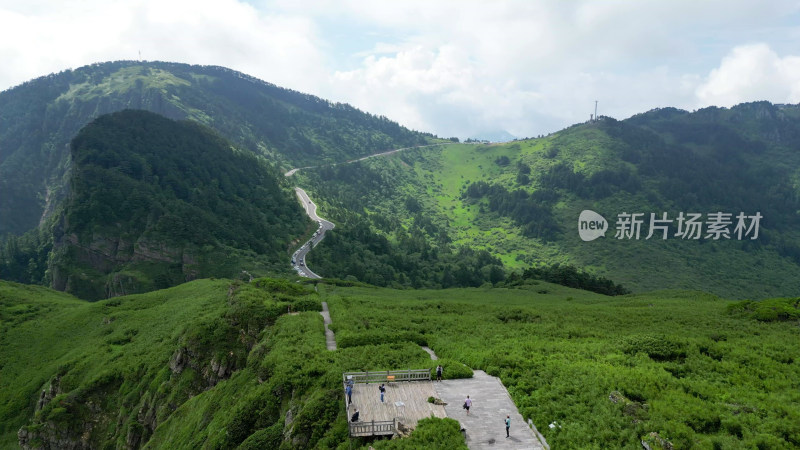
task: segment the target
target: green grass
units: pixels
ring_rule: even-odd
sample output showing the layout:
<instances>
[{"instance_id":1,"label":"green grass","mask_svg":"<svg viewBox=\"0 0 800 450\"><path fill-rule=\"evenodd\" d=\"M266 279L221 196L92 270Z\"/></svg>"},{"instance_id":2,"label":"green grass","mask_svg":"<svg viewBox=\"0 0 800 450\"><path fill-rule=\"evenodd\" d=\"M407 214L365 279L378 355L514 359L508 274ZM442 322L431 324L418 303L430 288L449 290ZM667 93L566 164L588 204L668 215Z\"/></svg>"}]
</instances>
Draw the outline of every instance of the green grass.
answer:
<instances>
[{"instance_id":1,"label":"green grass","mask_svg":"<svg viewBox=\"0 0 800 450\"><path fill-rule=\"evenodd\" d=\"M24 307L37 313L5 327L2 334L0 384L4 399L0 407L0 447L7 447L16 441L16 431L32 417L38 394L54 376L61 375L61 391L69 392L90 384L105 374L118 373L123 374L138 370L153 375L166 365L173 351L174 344L184 327L193 322L202 321L224 309L224 293L230 281L201 280L168 290L88 304L68 295L43 288L0 282L3 318Z\"/></svg>"},{"instance_id":2,"label":"green grass","mask_svg":"<svg viewBox=\"0 0 800 450\"><path fill-rule=\"evenodd\" d=\"M341 373L351 371L436 367L419 345L429 344L441 358L446 377L467 377L477 368L500 377L523 416L532 419L554 448L640 448L639 439L666 439L679 448L792 448L800 445L800 358L797 298L759 302L735 302L694 291L667 291L612 297L531 280L520 289L481 288L436 290L407 290L319 285L317 290L285 280L262 279L251 284L221 280L199 280L162 291L90 303L48 289L0 282L0 447L14 447L21 426L40 438L84 439L94 447L140 445L150 448L348 448L367 446L370 440L348 438L341 389ZM379 443L380 448L410 448L429 445L463 448L463 442L447 421L431 421L406 441ZM328 301L339 346L338 351L326 351L319 301ZM57 378L59 389L55 398L37 412L39 393ZM171 370L178 352L190 358L182 371ZM214 364L231 368L229 375L214 378L209 371ZM299 314L285 315L289 305ZM555 420L562 428L549 429Z\"/></svg>"},{"instance_id":3,"label":"green grass","mask_svg":"<svg viewBox=\"0 0 800 450\"><path fill-rule=\"evenodd\" d=\"M616 215L622 212L668 212L673 220L684 207L659 189L655 179L644 177L641 190L633 193L621 190L601 199L583 198L560 189L560 198L552 208L553 216L560 229L550 241L523 236L523 229L509 218L490 211L487 198L475 200L462 198L465 189L472 183L480 181L503 186L507 189L534 192L546 185L545 178L548 171L558 164L565 164L587 177L601 170L628 170L635 173L637 169L619 157L625 144L613 139L598 128L578 126L544 138L490 145L451 144L403 152L384 158L372 158L362 170L384 180L383 188L361 189L338 179L337 192L353 190L352 196L360 198L356 206L365 205L373 213L408 226L412 214L403 207L406 198L413 197L421 204L425 215L439 227L455 245L487 250L502 261L506 268L514 270L542 264L569 264L611 279L638 293L667 288L699 289L732 298L767 298L795 292L794 280L800 278L800 267L791 258L779 255L780 243L771 245L769 237L762 236L755 246L747 246L736 240L681 240L677 238L643 240L647 233L646 222L640 240L619 240L614 238ZM582 209L593 209L608 219L610 228L605 238L585 243L579 239L576 227L577 217ZM518 162L531 167L529 186L517 185ZM796 231L781 230L782 242L797 242ZM325 182L318 186L320 201L325 204ZM495 162L502 157L509 157L510 164L501 167ZM662 202L669 206L653 206Z\"/></svg>"},{"instance_id":4,"label":"green grass","mask_svg":"<svg viewBox=\"0 0 800 450\"><path fill-rule=\"evenodd\" d=\"M668 291L612 298L539 282L523 290L483 289L455 289L440 291L395 291L361 288L335 288L327 298L338 335L398 336L405 332L430 345L439 356L500 377L525 418L531 418L554 448L640 448L639 440L654 432L674 443L677 448L751 448L765 445L771 448L790 448L800 445L800 394L800 351L795 344L800 336L797 321L764 323L747 316L728 312L731 302L698 292ZM619 391L624 401L612 403L608 396ZM556 420L562 428L551 429L546 426Z\"/></svg>"},{"instance_id":5,"label":"green grass","mask_svg":"<svg viewBox=\"0 0 800 450\"><path fill-rule=\"evenodd\" d=\"M99 97L103 97L113 92L120 92L124 93L136 87L137 83L145 85L150 88L165 91L167 87L190 86L192 83L184 79L180 78L165 70L149 68L142 66L129 66L118 70L97 84L90 81L70 85L70 89L58 97L55 101L70 101L76 99L84 101Z\"/></svg>"}]
</instances>

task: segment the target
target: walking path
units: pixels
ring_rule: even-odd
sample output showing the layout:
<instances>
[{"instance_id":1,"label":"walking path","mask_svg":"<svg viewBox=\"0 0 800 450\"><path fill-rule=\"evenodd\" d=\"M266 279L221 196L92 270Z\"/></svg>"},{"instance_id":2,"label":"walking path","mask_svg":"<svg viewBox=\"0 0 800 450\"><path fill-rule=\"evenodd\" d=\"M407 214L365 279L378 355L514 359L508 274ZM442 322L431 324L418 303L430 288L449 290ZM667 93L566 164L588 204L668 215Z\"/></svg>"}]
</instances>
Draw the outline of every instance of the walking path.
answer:
<instances>
[{"instance_id":1,"label":"walking path","mask_svg":"<svg viewBox=\"0 0 800 450\"><path fill-rule=\"evenodd\" d=\"M322 303L322 311L319 313L323 316L326 339L326 346L328 350L337 350L337 345L335 340L335 336L333 331L329 329L329 325L332 323L327 303L323 301Z\"/></svg>"},{"instance_id":2,"label":"walking path","mask_svg":"<svg viewBox=\"0 0 800 450\"><path fill-rule=\"evenodd\" d=\"M466 432L466 445L473 450L480 449L537 450L550 448L538 439L537 433L528 426L512 401L507 391L498 378L491 376L480 370L475 370L473 378L448 380L433 383L438 397L447 404L445 408L448 417L459 421ZM473 405L468 416L462 406L467 395L473 400ZM510 414L511 421L510 438L506 438L504 420Z\"/></svg>"},{"instance_id":3,"label":"walking path","mask_svg":"<svg viewBox=\"0 0 800 450\"><path fill-rule=\"evenodd\" d=\"M423 350L425 350L430 356L432 361L433 360L438 360L438 357L433 350L426 346L421 346Z\"/></svg>"}]
</instances>

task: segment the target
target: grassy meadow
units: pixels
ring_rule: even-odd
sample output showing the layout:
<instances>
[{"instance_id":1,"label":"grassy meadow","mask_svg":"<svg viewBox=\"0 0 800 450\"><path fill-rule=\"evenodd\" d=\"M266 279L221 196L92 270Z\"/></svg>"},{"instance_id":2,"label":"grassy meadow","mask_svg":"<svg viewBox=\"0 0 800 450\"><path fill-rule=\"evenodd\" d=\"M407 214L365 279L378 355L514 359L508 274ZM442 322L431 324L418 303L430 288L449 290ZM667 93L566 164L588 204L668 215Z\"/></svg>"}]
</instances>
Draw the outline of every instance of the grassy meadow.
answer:
<instances>
[{"instance_id":1,"label":"grassy meadow","mask_svg":"<svg viewBox=\"0 0 800 450\"><path fill-rule=\"evenodd\" d=\"M554 448L641 448L640 440L671 443L676 448L792 448L800 446L800 336L798 300L730 301L699 292L667 291L611 297L532 280L518 289L482 288L433 290L399 290L333 283L314 286L261 278L252 283L226 280L199 280L165 290L90 303L45 288L0 282L0 448L14 447L21 427L35 446L66 439L99 448L132 447L161 448L358 448L373 444L378 448L463 448L463 439L450 421L427 420L408 441L349 440L341 390L341 372L348 371L436 367L419 345L430 345L442 359L446 378L469 377L476 368L500 377L523 416L532 419ZM320 302L329 304L339 349L326 351ZM53 394L39 405L42 390Z\"/></svg>"},{"instance_id":2,"label":"grassy meadow","mask_svg":"<svg viewBox=\"0 0 800 450\"><path fill-rule=\"evenodd\" d=\"M459 371L462 364L500 377L525 419L531 418L554 448L641 448L639 441L665 439L678 448L793 448L800 445L800 335L798 301L776 301L757 314L756 302L733 302L700 292L666 291L612 298L535 281L524 289L457 289L433 291L397 291L367 288L325 288L337 337L346 342L380 341L382 336L400 336L429 344L444 361L445 374Z\"/></svg>"}]
</instances>

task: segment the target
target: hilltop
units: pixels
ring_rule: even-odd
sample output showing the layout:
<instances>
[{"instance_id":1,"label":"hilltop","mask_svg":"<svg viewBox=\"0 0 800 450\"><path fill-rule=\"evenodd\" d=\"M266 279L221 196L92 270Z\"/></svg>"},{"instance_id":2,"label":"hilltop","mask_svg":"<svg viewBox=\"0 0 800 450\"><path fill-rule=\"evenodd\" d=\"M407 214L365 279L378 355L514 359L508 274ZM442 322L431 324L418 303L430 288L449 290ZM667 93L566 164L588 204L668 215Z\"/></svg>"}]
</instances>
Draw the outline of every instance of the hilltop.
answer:
<instances>
[{"instance_id":1,"label":"hilltop","mask_svg":"<svg viewBox=\"0 0 800 450\"><path fill-rule=\"evenodd\" d=\"M408 130L384 117L371 115L345 104L335 103L310 95L282 88L239 72L222 67L160 62L118 61L96 64L41 77L0 93L0 192L0 235L11 233L19 235L34 228L50 216L67 194L69 166L69 143L79 130L96 117L125 109L143 109L177 120L189 119L209 127L241 149L264 157L273 165L285 168L303 166L324 161L341 161L388 149L427 143L432 136Z\"/></svg>"}]
</instances>

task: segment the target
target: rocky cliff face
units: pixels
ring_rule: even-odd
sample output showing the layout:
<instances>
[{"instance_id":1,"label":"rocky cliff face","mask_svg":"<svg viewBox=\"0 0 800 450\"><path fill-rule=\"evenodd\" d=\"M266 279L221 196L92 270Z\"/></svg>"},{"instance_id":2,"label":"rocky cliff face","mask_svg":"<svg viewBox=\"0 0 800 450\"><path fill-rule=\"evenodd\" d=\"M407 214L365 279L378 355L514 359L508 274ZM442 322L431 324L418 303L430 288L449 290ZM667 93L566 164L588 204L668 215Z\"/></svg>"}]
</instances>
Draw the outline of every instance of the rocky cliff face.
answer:
<instances>
[{"instance_id":1,"label":"rocky cliff face","mask_svg":"<svg viewBox=\"0 0 800 450\"><path fill-rule=\"evenodd\" d=\"M165 242L144 237L132 238L95 234L86 242L82 242L75 233L58 236L54 244L53 255L49 262L49 268L52 288L72 293L84 299L92 300L136 293L169 286L177 282L191 281L199 276L198 262L199 258L195 249L173 246ZM143 269L136 270L136 265Z\"/></svg>"},{"instance_id":2,"label":"rocky cliff face","mask_svg":"<svg viewBox=\"0 0 800 450\"><path fill-rule=\"evenodd\" d=\"M19 446L24 450L35 449L53 449L80 450L93 448L91 438L95 429L102 429L109 419L104 414L98 398L89 396L81 404L81 409L90 415L91 420L78 421L70 415L69 400L62 399L57 400L62 393L60 385L60 377L56 376L42 390L36 405L35 419L30 425L22 427L17 433ZM55 400L57 404L51 404Z\"/></svg>"}]
</instances>

